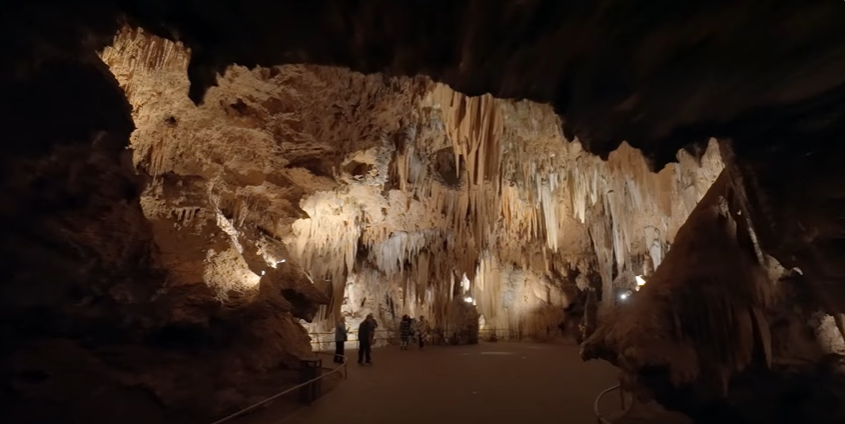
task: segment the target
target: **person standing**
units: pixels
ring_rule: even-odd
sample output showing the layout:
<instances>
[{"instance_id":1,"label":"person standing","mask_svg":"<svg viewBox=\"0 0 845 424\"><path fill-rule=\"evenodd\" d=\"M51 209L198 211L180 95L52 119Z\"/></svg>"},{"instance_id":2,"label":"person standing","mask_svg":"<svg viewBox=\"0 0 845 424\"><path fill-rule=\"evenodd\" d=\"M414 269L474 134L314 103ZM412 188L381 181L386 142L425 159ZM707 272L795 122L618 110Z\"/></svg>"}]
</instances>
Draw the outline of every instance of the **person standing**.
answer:
<instances>
[{"instance_id":1,"label":"person standing","mask_svg":"<svg viewBox=\"0 0 845 424\"><path fill-rule=\"evenodd\" d=\"M334 363L341 363L345 362L343 357L345 344L348 339L348 330L345 321L342 317L337 320L336 324L335 333L335 352Z\"/></svg>"},{"instance_id":2,"label":"person standing","mask_svg":"<svg viewBox=\"0 0 845 424\"><path fill-rule=\"evenodd\" d=\"M415 344L416 342L416 337L418 336L417 331L418 327L416 318L410 318L409 321L410 321L411 335L411 342L412 340Z\"/></svg>"},{"instance_id":3,"label":"person standing","mask_svg":"<svg viewBox=\"0 0 845 424\"><path fill-rule=\"evenodd\" d=\"M420 316L417 324L417 328L419 349L421 350L424 348L424 344L429 332L430 328L428 323L424 316Z\"/></svg>"},{"instance_id":4,"label":"person standing","mask_svg":"<svg viewBox=\"0 0 845 424\"><path fill-rule=\"evenodd\" d=\"M579 325L579 333L576 338L576 342L580 344L592 335L595 331L597 327L598 301L597 292L591 288L587 290L584 314Z\"/></svg>"},{"instance_id":5,"label":"person standing","mask_svg":"<svg viewBox=\"0 0 845 424\"><path fill-rule=\"evenodd\" d=\"M408 315L404 315L401 320L399 327L400 339L400 350L407 350L412 331L411 324L411 320Z\"/></svg>"},{"instance_id":6,"label":"person standing","mask_svg":"<svg viewBox=\"0 0 845 424\"><path fill-rule=\"evenodd\" d=\"M375 338L376 334L375 334L378 327L379 326L372 313L370 313L369 315L368 313L368 318L371 324L370 343L371 347L375 345Z\"/></svg>"},{"instance_id":7,"label":"person standing","mask_svg":"<svg viewBox=\"0 0 845 424\"><path fill-rule=\"evenodd\" d=\"M358 339L359 343L358 360L358 365L368 365L372 364L371 357L371 349L374 338L375 329L377 325L372 314L368 314L363 322L361 322L358 328Z\"/></svg>"}]
</instances>

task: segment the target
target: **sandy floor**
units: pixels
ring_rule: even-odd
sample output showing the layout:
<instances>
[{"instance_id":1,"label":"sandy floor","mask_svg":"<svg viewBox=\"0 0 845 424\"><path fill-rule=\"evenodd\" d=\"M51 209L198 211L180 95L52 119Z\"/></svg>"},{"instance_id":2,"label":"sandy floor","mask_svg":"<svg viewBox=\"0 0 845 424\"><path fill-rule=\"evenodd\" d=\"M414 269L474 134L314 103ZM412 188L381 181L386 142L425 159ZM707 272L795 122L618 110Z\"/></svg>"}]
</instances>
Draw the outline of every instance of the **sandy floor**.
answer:
<instances>
[{"instance_id":1,"label":"sandy floor","mask_svg":"<svg viewBox=\"0 0 845 424\"><path fill-rule=\"evenodd\" d=\"M593 401L600 391L616 383L616 369L604 362L583 363L578 356L578 346L568 344L493 343L472 346L432 347L421 352L416 350L402 351L394 347L375 349L373 355L374 366L363 367L351 362L349 377L312 406L300 408L296 413L261 421L288 424L323 423L416 424L471 422L502 423L512 422L588 424L597 422L593 413ZM618 410L618 397L604 401L603 410Z\"/></svg>"}]
</instances>

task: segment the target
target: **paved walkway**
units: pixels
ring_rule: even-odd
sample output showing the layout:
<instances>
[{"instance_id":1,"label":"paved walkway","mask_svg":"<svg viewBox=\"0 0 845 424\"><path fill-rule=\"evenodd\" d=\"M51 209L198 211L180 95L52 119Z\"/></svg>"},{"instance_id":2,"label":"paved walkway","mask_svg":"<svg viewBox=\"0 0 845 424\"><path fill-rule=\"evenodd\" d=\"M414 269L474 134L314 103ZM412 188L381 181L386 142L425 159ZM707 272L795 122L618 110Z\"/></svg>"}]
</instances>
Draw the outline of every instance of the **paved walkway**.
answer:
<instances>
[{"instance_id":1,"label":"paved walkway","mask_svg":"<svg viewBox=\"0 0 845 424\"><path fill-rule=\"evenodd\" d=\"M362 367L351 361L348 378L312 406L303 408L277 423L284 424L359 423L366 424L447 424L463 422L477 423L594 424L593 401L599 392L616 383L616 370L606 362L593 361L585 363L579 359L577 345L561 343L554 344L508 343L491 343L467 346L431 347L423 351L401 351L396 347L377 348L373 353L374 366ZM619 409L617 402L610 400L602 407L608 410Z\"/></svg>"}]
</instances>

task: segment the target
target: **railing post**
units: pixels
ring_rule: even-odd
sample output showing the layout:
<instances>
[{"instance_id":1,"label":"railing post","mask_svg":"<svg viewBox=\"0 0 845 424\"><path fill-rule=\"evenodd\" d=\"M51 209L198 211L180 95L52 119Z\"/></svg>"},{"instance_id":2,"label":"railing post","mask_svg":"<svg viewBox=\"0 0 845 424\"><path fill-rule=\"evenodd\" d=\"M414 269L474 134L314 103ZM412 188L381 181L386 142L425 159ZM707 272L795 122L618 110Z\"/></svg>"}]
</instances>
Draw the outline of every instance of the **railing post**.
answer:
<instances>
[{"instance_id":1,"label":"railing post","mask_svg":"<svg viewBox=\"0 0 845 424\"><path fill-rule=\"evenodd\" d=\"M347 379L348 369L348 358L344 355L344 362L340 367L332 369L329 373L324 374L319 370L322 370L322 360L312 360L318 368L316 375L301 383L261 401L227 416L214 422L213 424L222 424L242 415L247 412L253 410L259 406L264 405L284 395L291 393L298 393L302 396L307 396L307 398L303 399L303 403L310 405L322 394L322 379L327 376L333 373L340 372L344 373L344 379ZM333 353L317 352L313 352L317 355L329 355L333 356ZM304 377L301 373L301 378ZM319 391L319 394L315 393Z\"/></svg>"},{"instance_id":2,"label":"railing post","mask_svg":"<svg viewBox=\"0 0 845 424\"><path fill-rule=\"evenodd\" d=\"M300 395L305 404L311 405L318 395L317 390L321 386L320 381L322 373L322 360L316 358L301 361L300 376L303 386Z\"/></svg>"},{"instance_id":3,"label":"railing post","mask_svg":"<svg viewBox=\"0 0 845 424\"><path fill-rule=\"evenodd\" d=\"M314 394L314 386L313 382L309 382L306 387L308 393L307 398L307 404L308 406L312 406L315 395Z\"/></svg>"}]
</instances>

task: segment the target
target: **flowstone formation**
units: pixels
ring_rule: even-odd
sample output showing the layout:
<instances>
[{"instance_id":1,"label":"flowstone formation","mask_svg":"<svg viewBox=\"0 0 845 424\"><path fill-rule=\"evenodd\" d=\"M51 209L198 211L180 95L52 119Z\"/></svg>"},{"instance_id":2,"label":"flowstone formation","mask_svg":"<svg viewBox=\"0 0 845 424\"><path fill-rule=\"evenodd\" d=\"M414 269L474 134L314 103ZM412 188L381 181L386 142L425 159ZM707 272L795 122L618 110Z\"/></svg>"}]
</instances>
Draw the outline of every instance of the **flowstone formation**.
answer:
<instances>
[{"instance_id":1,"label":"flowstone formation","mask_svg":"<svg viewBox=\"0 0 845 424\"><path fill-rule=\"evenodd\" d=\"M330 331L335 317L344 316L351 327L372 312L385 330L392 329L403 314L428 316L437 334L450 335L466 324L454 304L468 303L475 306L487 332L541 336L562 323L564 309L588 288L612 294L619 273L643 274L643 263L659 265L681 224L723 167L714 142L700 161L682 152L677 163L654 175L636 151L624 145L605 162L582 151L580 144L563 138L558 117L545 105L466 96L423 78L367 76L336 68L297 66L250 70L230 67L200 107L186 97L188 54L182 46L136 31L124 30L102 55L132 103L136 130L131 137L135 167L151 177L141 201L168 273L168 289L197 293L183 300L194 310L209 302L244 304L268 300L290 316L314 323L307 326L314 335ZM283 342L294 356L305 348L300 340ZM200 312L173 318L199 323L208 318Z\"/></svg>"}]
</instances>

